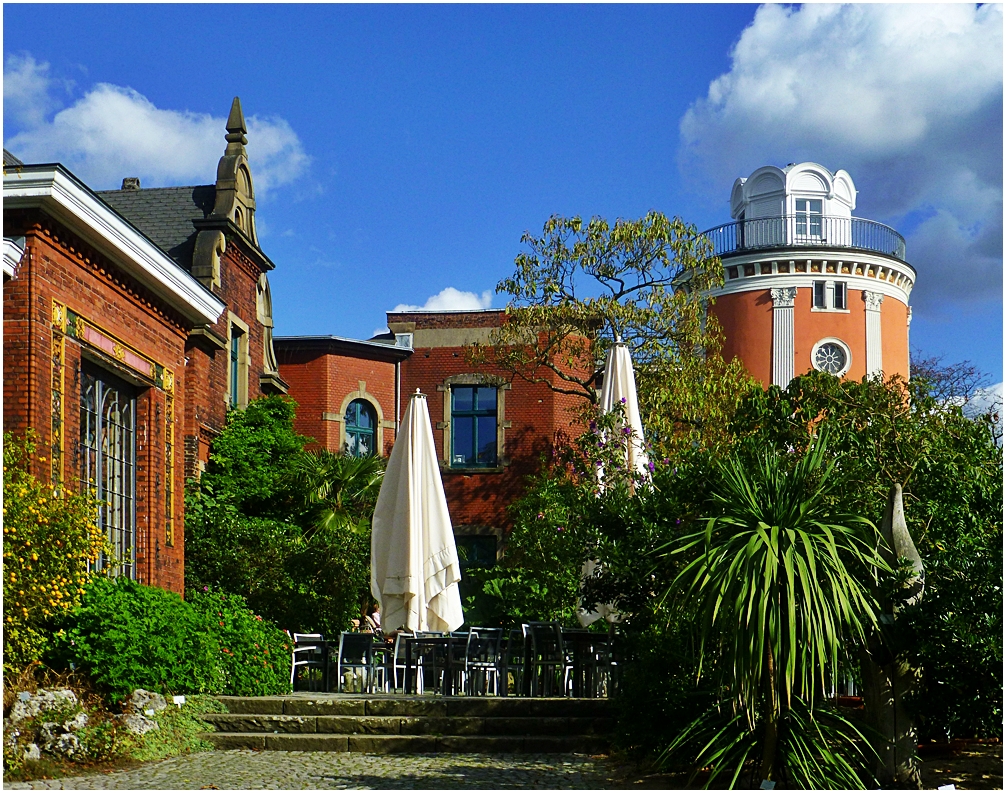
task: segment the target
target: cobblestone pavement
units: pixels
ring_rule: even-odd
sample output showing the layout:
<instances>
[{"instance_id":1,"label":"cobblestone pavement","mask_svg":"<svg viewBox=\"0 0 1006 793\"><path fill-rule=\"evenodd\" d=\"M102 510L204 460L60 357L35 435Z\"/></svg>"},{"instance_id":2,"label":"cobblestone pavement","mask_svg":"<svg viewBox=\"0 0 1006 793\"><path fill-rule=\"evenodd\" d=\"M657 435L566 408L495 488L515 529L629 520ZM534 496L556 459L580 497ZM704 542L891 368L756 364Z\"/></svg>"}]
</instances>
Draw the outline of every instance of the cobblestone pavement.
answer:
<instances>
[{"instance_id":1,"label":"cobblestone pavement","mask_svg":"<svg viewBox=\"0 0 1006 793\"><path fill-rule=\"evenodd\" d=\"M234 750L198 753L149 764L130 770L61 779L5 784L4 789L288 789L595 789L622 787L613 780L613 770L606 758L575 754L530 755L444 754L382 754Z\"/></svg>"}]
</instances>

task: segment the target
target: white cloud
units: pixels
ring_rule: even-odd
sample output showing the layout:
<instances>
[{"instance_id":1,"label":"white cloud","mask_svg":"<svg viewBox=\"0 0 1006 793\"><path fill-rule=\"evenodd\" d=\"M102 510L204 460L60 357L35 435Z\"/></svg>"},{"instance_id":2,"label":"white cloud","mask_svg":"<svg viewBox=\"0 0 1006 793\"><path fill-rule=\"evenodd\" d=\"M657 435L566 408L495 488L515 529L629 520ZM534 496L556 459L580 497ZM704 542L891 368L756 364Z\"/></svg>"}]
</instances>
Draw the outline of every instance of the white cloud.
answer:
<instances>
[{"instance_id":1,"label":"white cloud","mask_svg":"<svg viewBox=\"0 0 1006 793\"><path fill-rule=\"evenodd\" d=\"M13 75L21 130L5 142L5 147L25 162L61 162L94 189L117 188L124 176L139 176L144 186L205 183L215 178L217 163L223 152L226 117L159 108L132 88L103 83L97 84L84 96L46 120L53 103L47 64L37 64L28 56L20 61L6 60L4 78L5 110L7 106L8 81ZM285 120L277 117L248 116L248 152L257 194L294 180L306 170L309 160L297 135Z\"/></svg>"},{"instance_id":2,"label":"white cloud","mask_svg":"<svg viewBox=\"0 0 1006 793\"><path fill-rule=\"evenodd\" d=\"M907 228L909 260L920 272L912 303L925 312L952 301L1002 298L1002 150L1003 22L1001 6L868 4L846 5L805 4L799 7L762 5L734 48L731 71L711 82L707 96L693 103L681 121L679 163L684 177L725 206L732 181L764 164L811 160L850 171L860 192L856 214Z\"/></svg>"},{"instance_id":3,"label":"white cloud","mask_svg":"<svg viewBox=\"0 0 1006 793\"><path fill-rule=\"evenodd\" d=\"M61 102L52 94L60 90L65 91L72 87L72 82L55 80L49 76L49 63L38 64L29 53L10 54L5 60L3 78L3 93L4 113L6 118L27 126L36 126L44 122L45 115L59 108Z\"/></svg>"},{"instance_id":4,"label":"white cloud","mask_svg":"<svg viewBox=\"0 0 1006 793\"><path fill-rule=\"evenodd\" d=\"M398 305L391 311L396 312L471 310L488 309L492 304L492 290L485 290L480 296L472 292L461 291L452 287L447 287L439 293L428 298L423 306L403 304Z\"/></svg>"}]
</instances>

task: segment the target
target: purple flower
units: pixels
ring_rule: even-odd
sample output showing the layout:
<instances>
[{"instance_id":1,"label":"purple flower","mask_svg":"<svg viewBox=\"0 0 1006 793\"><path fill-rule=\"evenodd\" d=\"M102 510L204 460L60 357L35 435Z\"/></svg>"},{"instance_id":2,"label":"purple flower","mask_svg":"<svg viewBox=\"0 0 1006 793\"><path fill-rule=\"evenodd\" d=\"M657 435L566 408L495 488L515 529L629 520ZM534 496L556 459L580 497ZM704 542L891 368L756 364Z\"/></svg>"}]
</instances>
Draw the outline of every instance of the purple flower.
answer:
<instances>
[{"instance_id":1,"label":"purple flower","mask_svg":"<svg viewBox=\"0 0 1006 793\"><path fill-rule=\"evenodd\" d=\"M589 429L592 431L596 430L597 426L596 421L592 420L589 423Z\"/></svg>"},{"instance_id":2,"label":"purple flower","mask_svg":"<svg viewBox=\"0 0 1006 793\"><path fill-rule=\"evenodd\" d=\"M601 467L602 466L602 462L600 461L596 461L595 464L597 467Z\"/></svg>"},{"instance_id":3,"label":"purple flower","mask_svg":"<svg viewBox=\"0 0 1006 793\"><path fill-rule=\"evenodd\" d=\"M558 528L557 526L557 531L560 532L564 531L564 527L560 526Z\"/></svg>"},{"instance_id":4,"label":"purple flower","mask_svg":"<svg viewBox=\"0 0 1006 793\"><path fill-rule=\"evenodd\" d=\"M620 401L622 404L626 404L626 398L624 397L623 396L620 400Z\"/></svg>"},{"instance_id":5,"label":"purple flower","mask_svg":"<svg viewBox=\"0 0 1006 793\"><path fill-rule=\"evenodd\" d=\"M208 586L204 586L203 589L204 592L208 592Z\"/></svg>"},{"instance_id":6,"label":"purple flower","mask_svg":"<svg viewBox=\"0 0 1006 793\"><path fill-rule=\"evenodd\" d=\"M623 434L627 435L631 435L632 431L630 427L623 427L622 430Z\"/></svg>"},{"instance_id":7,"label":"purple flower","mask_svg":"<svg viewBox=\"0 0 1006 793\"><path fill-rule=\"evenodd\" d=\"M655 466L653 462L648 462L648 468L651 473L655 471Z\"/></svg>"},{"instance_id":8,"label":"purple flower","mask_svg":"<svg viewBox=\"0 0 1006 793\"><path fill-rule=\"evenodd\" d=\"M537 515L537 519L540 520L544 519L544 514L541 512L540 511Z\"/></svg>"},{"instance_id":9,"label":"purple flower","mask_svg":"<svg viewBox=\"0 0 1006 793\"><path fill-rule=\"evenodd\" d=\"M664 464L666 465L670 463L670 458L664 458L663 463Z\"/></svg>"},{"instance_id":10,"label":"purple flower","mask_svg":"<svg viewBox=\"0 0 1006 793\"><path fill-rule=\"evenodd\" d=\"M681 520L679 517L675 522L675 525L680 525L682 521Z\"/></svg>"}]
</instances>

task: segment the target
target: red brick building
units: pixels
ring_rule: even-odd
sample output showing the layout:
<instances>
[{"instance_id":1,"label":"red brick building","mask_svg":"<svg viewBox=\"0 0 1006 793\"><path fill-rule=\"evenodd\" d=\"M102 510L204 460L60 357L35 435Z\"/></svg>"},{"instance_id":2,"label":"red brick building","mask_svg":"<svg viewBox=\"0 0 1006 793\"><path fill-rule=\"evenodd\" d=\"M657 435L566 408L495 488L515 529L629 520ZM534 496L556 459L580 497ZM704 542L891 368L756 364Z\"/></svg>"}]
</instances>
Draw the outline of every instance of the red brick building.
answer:
<instances>
[{"instance_id":1,"label":"red brick building","mask_svg":"<svg viewBox=\"0 0 1006 793\"><path fill-rule=\"evenodd\" d=\"M552 392L547 385L513 381L502 371L476 370L466 362L465 345L487 341L506 316L501 310L387 313L389 334L364 342L326 337L283 337L276 340L281 375L290 385L290 395L299 402L298 430L317 439L326 449L354 453L373 424L381 433L372 446L387 455L407 398L418 389L427 396L448 504L459 545L480 562L493 561L501 549L500 540L510 524L505 508L522 492L526 476L536 471L542 456L550 451L556 437L578 435L574 422L575 397ZM361 408L373 410L370 417L361 417Z\"/></svg>"},{"instance_id":2,"label":"red brick building","mask_svg":"<svg viewBox=\"0 0 1006 793\"><path fill-rule=\"evenodd\" d=\"M60 164L25 164L4 152L4 430L20 433L34 428L41 444L35 474L52 481L54 489L88 489L106 503L98 516L115 549L120 572L146 583L182 592L184 584L183 483L205 463L210 441L223 427L228 406L240 406L258 394L286 391L273 353L271 301L266 273L274 267L256 243L253 182L244 147L246 130L239 100L235 99L227 124L226 147L213 185L142 190L137 179L124 178L123 190L95 193Z\"/></svg>"},{"instance_id":3,"label":"red brick building","mask_svg":"<svg viewBox=\"0 0 1006 793\"><path fill-rule=\"evenodd\" d=\"M362 341L331 336L276 337L275 346L281 376L290 386L290 394L298 403L296 426L297 431L316 440L314 447L334 451L366 455L374 453L389 455L395 439L402 410L400 380L402 362L412 354L412 350L380 340Z\"/></svg>"}]
</instances>

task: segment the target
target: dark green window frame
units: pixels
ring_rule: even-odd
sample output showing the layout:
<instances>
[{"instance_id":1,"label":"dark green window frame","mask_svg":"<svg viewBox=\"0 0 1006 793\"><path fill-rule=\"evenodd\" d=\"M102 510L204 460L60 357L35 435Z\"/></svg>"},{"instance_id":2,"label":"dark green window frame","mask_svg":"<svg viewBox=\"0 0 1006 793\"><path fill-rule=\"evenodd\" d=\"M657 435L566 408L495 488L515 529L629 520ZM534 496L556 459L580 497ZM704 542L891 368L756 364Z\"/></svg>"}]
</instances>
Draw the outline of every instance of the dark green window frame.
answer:
<instances>
[{"instance_id":1,"label":"dark green window frame","mask_svg":"<svg viewBox=\"0 0 1006 793\"><path fill-rule=\"evenodd\" d=\"M347 455L355 457L368 457L376 454L377 431L377 416L373 406L365 399L356 399L350 403L345 414L346 451ZM366 449L367 453L361 453L361 449ZM366 422L360 419L366 415Z\"/></svg>"},{"instance_id":2,"label":"dark green window frame","mask_svg":"<svg viewBox=\"0 0 1006 793\"><path fill-rule=\"evenodd\" d=\"M498 432L497 413L499 401L498 389L494 386L480 385L452 385L451 390L451 444L450 467L455 468L494 468L498 466L498 451L497 444Z\"/></svg>"}]
</instances>

